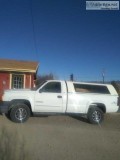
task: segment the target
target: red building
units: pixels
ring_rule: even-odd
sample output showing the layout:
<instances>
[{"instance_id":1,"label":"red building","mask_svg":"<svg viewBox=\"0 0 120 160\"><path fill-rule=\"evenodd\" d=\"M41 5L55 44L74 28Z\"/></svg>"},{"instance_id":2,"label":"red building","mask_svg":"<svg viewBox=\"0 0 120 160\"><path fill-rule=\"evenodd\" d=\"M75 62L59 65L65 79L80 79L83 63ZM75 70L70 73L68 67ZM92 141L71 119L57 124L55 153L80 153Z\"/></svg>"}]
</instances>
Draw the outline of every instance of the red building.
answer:
<instances>
[{"instance_id":1,"label":"red building","mask_svg":"<svg viewBox=\"0 0 120 160\"><path fill-rule=\"evenodd\" d=\"M0 100L4 90L7 89L13 89L26 88L30 88L34 86L35 85L34 83L36 79L36 76L38 68L39 63L38 62L30 61L24 61L12 60L4 59L0 59Z\"/></svg>"}]
</instances>

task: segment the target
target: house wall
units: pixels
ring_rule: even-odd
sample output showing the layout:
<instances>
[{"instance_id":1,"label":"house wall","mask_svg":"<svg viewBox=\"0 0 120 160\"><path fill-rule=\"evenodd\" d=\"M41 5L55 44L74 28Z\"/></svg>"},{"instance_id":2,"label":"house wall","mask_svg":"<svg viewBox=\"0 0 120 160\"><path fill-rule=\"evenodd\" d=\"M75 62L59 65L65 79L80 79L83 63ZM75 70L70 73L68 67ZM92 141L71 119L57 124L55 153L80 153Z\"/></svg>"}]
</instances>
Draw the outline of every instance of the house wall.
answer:
<instances>
[{"instance_id":1,"label":"house wall","mask_svg":"<svg viewBox=\"0 0 120 160\"><path fill-rule=\"evenodd\" d=\"M0 73L0 101L4 90L7 89L9 89L10 85L9 87L10 77L9 73Z\"/></svg>"},{"instance_id":2,"label":"house wall","mask_svg":"<svg viewBox=\"0 0 120 160\"><path fill-rule=\"evenodd\" d=\"M17 73L13 72L15 73L11 72L13 73L7 72L3 73L5 72L0 72L0 100L1 100L3 93L4 90L7 89L11 89L12 87L11 83L12 85L12 75L15 74L20 74L24 75L24 81L23 88L30 88L34 86L34 74L32 73Z\"/></svg>"},{"instance_id":3,"label":"house wall","mask_svg":"<svg viewBox=\"0 0 120 160\"><path fill-rule=\"evenodd\" d=\"M33 74L31 74L31 87L34 87L35 86L35 82L34 84L35 80L35 75Z\"/></svg>"},{"instance_id":4,"label":"house wall","mask_svg":"<svg viewBox=\"0 0 120 160\"><path fill-rule=\"evenodd\" d=\"M31 87L32 75L30 74L26 74L25 77L25 88L31 88L32 86Z\"/></svg>"}]
</instances>

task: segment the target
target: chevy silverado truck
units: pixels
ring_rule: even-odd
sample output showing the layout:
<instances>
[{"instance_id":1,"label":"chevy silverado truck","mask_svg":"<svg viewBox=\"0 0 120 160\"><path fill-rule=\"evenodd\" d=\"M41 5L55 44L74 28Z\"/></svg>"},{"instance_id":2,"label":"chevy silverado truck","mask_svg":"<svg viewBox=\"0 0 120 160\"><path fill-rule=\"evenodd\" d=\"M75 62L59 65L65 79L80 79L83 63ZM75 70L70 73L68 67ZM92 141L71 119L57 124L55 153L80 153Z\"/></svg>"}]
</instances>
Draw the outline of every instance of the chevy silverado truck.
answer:
<instances>
[{"instance_id":1,"label":"chevy silverado truck","mask_svg":"<svg viewBox=\"0 0 120 160\"><path fill-rule=\"evenodd\" d=\"M104 113L110 113L117 112L119 108L118 101L118 96L117 92L114 87L110 84L85 83L81 82L62 81L58 80L48 80L43 83L35 88L31 89L13 89L4 91L4 92L0 106L0 113L4 114L8 114L11 120L15 122L20 123L25 122L30 116L31 115L45 115L66 114L71 115L75 114L80 115L85 115L89 121L90 123L97 124L102 122L104 118Z\"/></svg>"}]
</instances>

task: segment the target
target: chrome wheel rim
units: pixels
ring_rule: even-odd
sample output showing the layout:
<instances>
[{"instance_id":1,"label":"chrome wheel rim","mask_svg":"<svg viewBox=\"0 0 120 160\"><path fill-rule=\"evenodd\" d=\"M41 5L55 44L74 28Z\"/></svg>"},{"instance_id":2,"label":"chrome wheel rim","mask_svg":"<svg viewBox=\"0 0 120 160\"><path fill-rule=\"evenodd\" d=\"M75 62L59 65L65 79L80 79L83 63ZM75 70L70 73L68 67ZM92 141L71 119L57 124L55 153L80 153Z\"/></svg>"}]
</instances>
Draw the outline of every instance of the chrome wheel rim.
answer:
<instances>
[{"instance_id":1,"label":"chrome wheel rim","mask_svg":"<svg viewBox=\"0 0 120 160\"><path fill-rule=\"evenodd\" d=\"M92 115L92 119L96 122L99 123L101 119L101 113L98 111L94 111Z\"/></svg>"},{"instance_id":2,"label":"chrome wheel rim","mask_svg":"<svg viewBox=\"0 0 120 160\"><path fill-rule=\"evenodd\" d=\"M17 119L21 121L27 117L27 112L24 108L20 108L16 110L15 115L16 119Z\"/></svg>"}]
</instances>

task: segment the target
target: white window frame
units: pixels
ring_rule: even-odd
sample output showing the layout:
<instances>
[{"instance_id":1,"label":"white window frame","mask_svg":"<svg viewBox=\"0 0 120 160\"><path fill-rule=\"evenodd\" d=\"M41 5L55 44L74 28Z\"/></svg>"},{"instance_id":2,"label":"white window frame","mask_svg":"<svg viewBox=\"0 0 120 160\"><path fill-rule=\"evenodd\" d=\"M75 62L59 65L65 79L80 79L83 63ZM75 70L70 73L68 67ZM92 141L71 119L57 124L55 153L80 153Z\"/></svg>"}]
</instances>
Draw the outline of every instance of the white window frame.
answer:
<instances>
[{"instance_id":1,"label":"white window frame","mask_svg":"<svg viewBox=\"0 0 120 160\"><path fill-rule=\"evenodd\" d=\"M13 88L13 89L20 89L20 88L25 88L25 75L24 74L17 74L17 73L16 74L12 74L12 76L11 76L11 88ZM15 83L13 82L14 80L13 79L16 76L17 77L17 76L20 77L21 76L22 77L22 83L24 83L22 84L22 87L19 86L19 84L16 84L17 87L14 87L14 84L13 83ZM18 83L18 82L15 82ZM17 80L16 81L17 81ZM20 85L21 85L21 84ZM17 85L18 85L18 86Z\"/></svg>"}]
</instances>

